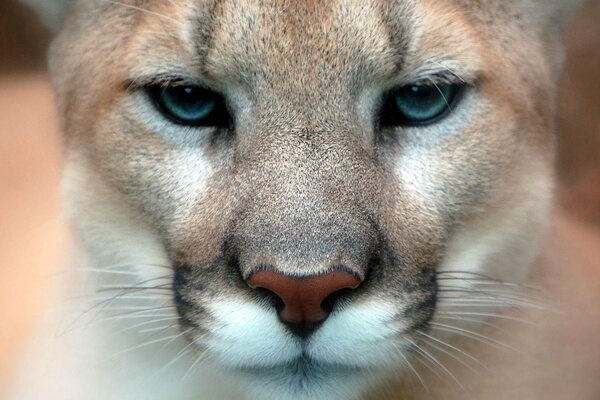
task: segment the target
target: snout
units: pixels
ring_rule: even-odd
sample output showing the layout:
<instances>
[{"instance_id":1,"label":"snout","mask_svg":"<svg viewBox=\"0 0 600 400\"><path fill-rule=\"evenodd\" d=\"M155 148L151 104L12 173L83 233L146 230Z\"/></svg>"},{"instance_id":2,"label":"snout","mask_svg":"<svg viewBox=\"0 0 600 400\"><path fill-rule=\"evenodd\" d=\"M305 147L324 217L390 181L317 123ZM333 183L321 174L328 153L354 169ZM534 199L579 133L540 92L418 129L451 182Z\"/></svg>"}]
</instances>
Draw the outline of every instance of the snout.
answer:
<instances>
[{"instance_id":1,"label":"snout","mask_svg":"<svg viewBox=\"0 0 600 400\"><path fill-rule=\"evenodd\" d=\"M298 204L289 199L287 213L277 214L256 208L246 211L236 226L226 246L229 251L229 257L256 296L268 299L276 310L280 320L289 331L304 339L314 332L328 316L341 304L340 299L352 300L357 293L354 289L358 288L367 276L373 259L379 256L379 236L376 229L361 211L335 208L333 203L326 204L321 195L320 207L310 207L306 204Z\"/></svg>"}]
</instances>

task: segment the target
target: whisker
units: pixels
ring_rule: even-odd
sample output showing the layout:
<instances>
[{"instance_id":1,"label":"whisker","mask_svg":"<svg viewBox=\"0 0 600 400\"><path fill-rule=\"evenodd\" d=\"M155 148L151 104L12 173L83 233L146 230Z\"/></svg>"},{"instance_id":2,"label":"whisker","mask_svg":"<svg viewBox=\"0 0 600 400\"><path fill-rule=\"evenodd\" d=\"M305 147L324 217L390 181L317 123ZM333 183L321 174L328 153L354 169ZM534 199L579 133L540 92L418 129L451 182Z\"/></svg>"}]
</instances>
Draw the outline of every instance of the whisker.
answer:
<instances>
[{"instance_id":1,"label":"whisker","mask_svg":"<svg viewBox=\"0 0 600 400\"><path fill-rule=\"evenodd\" d=\"M113 333L113 336L127 331L133 330L140 327L157 323L166 321L177 320L181 317L177 316L170 316L170 317L155 319L157 320L146 321L136 324L132 326L129 326Z\"/></svg>"},{"instance_id":2,"label":"whisker","mask_svg":"<svg viewBox=\"0 0 600 400\"><path fill-rule=\"evenodd\" d=\"M106 270L102 269L92 268L80 268L77 270L81 271L98 273L103 274L120 275L135 276L139 276L139 274L134 272L126 271L119 271L107 269Z\"/></svg>"},{"instance_id":3,"label":"whisker","mask_svg":"<svg viewBox=\"0 0 600 400\"><path fill-rule=\"evenodd\" d=\"M530 298L525 297L502 295L488 294L488 293L472 291L472 292L455 291L453 292L441 292L436 298L443 300L463 300L467 301L476 300L487 300L494 301L511 305L518 305L523 304L534 305L538 307L545 308L546 306L542 303Z\"/></svg>"},{"instance_id":4,"label":"whisker","mask_svg":"<svg viewBox=\"0 0 600 400\"><path fill-rule=\"evenodd\" d=\"M141 315L137 314L135 315L120 315L107 317L102 319L98 320L98 322L109 321L114 321L130 319L137 319L148 318L152 317L163 318L171 317L174 315L172 314L161 314L145 315Z\"/></svg>"},{"instance_id":5,"label":"whisker","mask_svg":"<svg viewBox=\"0 0 600 400\"><path fill-rule=\"evenodd\" d=\"M142 330L140 330L137 332L141 334L145 333L149 333L153 332L166 330L177 326L177 324L173 323L174 324L164 325L160 327L151 328L147 328Z\"/></svg>"},{"instance_id":6,"label":"whisker","mask_svg":"<svg viewBox=\"0 0 600 400\"><path fill-rule=\"evenodd\" d=\"M127 289L112 288L114 289L100 289L95 292L100 293L115 291L121 291L114 296L105 300L103 300L95 304L83 312L76 320L86 315L93 310L99 308L101 309L106 306L112 302L117 300L123 296L123 295L130 294L133 292L138 292L149 289L164 290L163 285L160 285L156 287L135 287L135 290L127 290L130 288L124 287ZM147 283L154 280L162 279L162 277L150 279L140 283L142 284ZM169 293L173 289L169 287Z\"/></svg>"},{"instance_id":7,"label":"whisker","mask_svg":"<svg viewBox=\"0 0 600 400\"><path fill-rule=\"evenodd\" d=\"M527 284L503 281L484 274L470 271L450 270L452 271L437 271L437 280L461 280L469 283L475 281L479 284L493 284L505 286L516 287L527 289L537 290L544 293L546 290L539 286ZM459 276L451 276L453 275L461 275Z\"/></svg>"},{"instance_id":8,"label":"whisker","mask_svg":"<svg viewBox=\"0 0 600 400\"><path fill-rule=\"evenodd\" d=\"M505 287L523 290L531 290L543 293L547 291L540 287L531 285L515 283L492 280L485 280L478 278L468 278L446 277L440 277L436 280L449 282L456 281L460 281L469 284L473 286L494 286Z\"/></svg>"},{"instance_id":9,"label":"whisker","mask_svg":"<svg viewBox=\"0 0 600 400\"><path fill-rule=\"evenodd\" d=\"M97 293L101 293L115 291L123 291L128 293L146 290L167 290L172 291L172 284L160 284L162 285L150 286L122 286L106 287L102 289L97 290Z\"/></svg>"},{"instance_id":10,"label":"whisker","mask_svg":"<svg viewBox=\"0 0 600 400\"><path fill-rule=\"evenodd\" d=\"M455 375L436 358L420 346L415 342L411 340L409 340L412 345L421 352L434 363L443 371L455 381L460 388L464 391L465 391L465 389L461 382L457 379Z\"/></svg>"},{"instance_id":11,"label":"whisker","mask_svg":"<svg viewBox=\"0 0 600 400\"><path fill-rule=\"evenodd\" d=\"M165 30L161 32L148 30L143 30L139 31L140 36L143 35L154 35L159 37L172 38L179 40L181 39L181 37L173 32Z\"/></svg>"},{"instance_id":12,"label":"whisker","mask_svg":"<svg viewBox=\"0 0 600 400\"><path fill-rule=\"evenodd\" d=\"M414 359L416 360L422 365L430 372L440 379L446 381L447 377L443 376L441 372L439 371L439 367L436 366L438 365L433 364L431 360L425 358L423 354L419 352L415 352L414 355ZM432 364L434 367L436 368L432 368Z\"/></svg>"},{"instance_id":13,"label":"whisker","mask_svg":"<svg viewBox=\"0 0 600 400\"><path fill-rule=\"evenodd\" d=\"M102 296L94 297L90 298L89 296L82 296L78 298L86 298L90 300L90 301L94 301L101 302L109 300L122 300L126 301L133 300L146 300L144 301L153 300L163 300L172 299L173 296L169 294L154 293L150 293L146 295L134 294L126 293L120 296Z\"/></svg>"},{"instance_id":14,"label":"whisker","mask_svg":"<svg viewBox=\"0 0 600 400\"><path fill-rule=\"evenodd\" d=\"M433 347L434 349L443 353L455 360L477 375L477 376L481 376L481 373L474 368L459 357L435 344L428 341L429 342L426 342L427 345Z\"/></svg>"},{"instance_id":15,"label":"whisker","mask_svg":"<svg viewBox=\"0 0 600 400\"><path fill-rule=\"evenodd\" d=\"M436 89L442 97L447 106L450 111L451 112L452 112L452 108L446 97L440 88L433 79L429 78L428 79Z\"/></svg>"},{"instance_id":16,"label":"whisker","mask_svg":"<svg viewBox=\"0 0 600 400\"><path fill-rule=\"evenodd\" d=\"M125 350L124 350L112 355L110 358L115 358L131 352L136 350L169 340L174 339L180 337L184 334L183 333L179 333L179 334L171 336L156 339L140 344L136 345Z\"/></svg>"},{"instance_id":17,"label":"whisker","mask_svg":"<svg viewBox=\"0 0 600 400\"><path fill-rule=\"evenodd\" d=\"M404 359L408 367L415 376L416 376L420 383L424 388L427 393L431 393L430 389L429 388L426 384L424 380L409 360L404 354L401 349L399 352L400 356Z\"/></svg>"},{"instance_id":18,"label":"whisker","mask_svg":"<svg viewBox=\"0 0 600 400\"><path fill-rule=\"evenodd\" d=\"M448 308L449 310L450 307L463 309L465 308L478 310L479 309L504 310L511 307L515 307L504 303L480 302L451 302L441 301L438 303L440 307Z\"/></svg>"},{"instance_id":19,"label":"whisker","mask_svg":"<svg viewBox=\"0 0 600 400\"><path fill-rule=\"evenodd\" d=\"M454 291L477 292L485 293L502 294L516 296L520 296L535 299L541 300L541 298L537 296L530 294L525 293L524 288L519 287L508 290L504 290L501 288L497 288L479 287L482 286L499 286L492 284L478 284L471 282L466 282L470 286L446 285L442 285L438 284L438 290L451 292Z\"/></svg>"},{"instance_id":20,"label":"whisker","mask_svg":"<svg viewBox=\"0 0 600 400\"><path fill-rule=\"evenodd\" d=\"M107 292L120 291L116 295L111 298L102 301L96 304L86 311L85 310L84 315L95 308L104 306L120 298L125 295L129 294L136 293L146 290L165 290L171 293L172 291L172 286L170 283L161 285L151 286L139 286L147 283L161 279L166 279L171 277L171 275L144 280L133 286L111 285L105 285L108 286L97 290L96 293L103 293Z\"/></svg>"},{"instance_id":21,"label":"whisker","mask_svg":"<svg viewBox=\"0 0 600 400\"><path fill-rule=\"evenodd\" d=\"M105 308L105 310L110 311L132 311L132 315L133 314L137 312L147 312L164 309L175 309L175 305L170 305L166 306L162 306L149 308L147 307L109 307ZM120 314L123 315L127 315L125 314Z\"/></svg>"},{"instance_id":22,"label":"whisker","mask_svg":"<svg viewBox=\"0 0 600 400\"><path fill-rule=\"evenodd\" d=\"M441 311L437 314L452 315L478 316L485 317L494 318L512 321L532 325L538 325L533 322L523 319L505 315L488 313L470 312L445 311L444 311Z\"/></svg>"},{"instance_id":23,"label":"whisker","mask_svg":"<svg viewBox=\"0 0 600 400\"><path fill-rule=\"evenodd\" d=\"M177 353L174 358L170 361L157 372L157 374L161 374L165 372L169 368L173 365L180 359L189 353L191 347L196 344L194 340L192 340Z\"/></svg>"},{"instance_id":24,"label":"whisker","mask_svg":"<svg viewBox=\"0 0 600 400\"><path fill-rule=\"evenodd\" d=\"M498 330L499 331L507 333L508 331L505 329L495 324L485 321L480 320L482 319L456 317L439 315L434 318L439 319L450 320L459 321L470 322L487 326L491 327Z\"/></svg>"},{"instance_id":25,"label":"whisker","mask_svg":"<svg viewBox=\"0 0 600 400\"><path fill-rule=\"evenodd\" d=\"M464 336L472 338L472 339L481 341L490 345L494 345L520 354L520 351L511 346L484 335L462 328L456 327L451 325L433 322L429 322L430 326L434 329L455 333L461 334Z\"/></svg>"},{"instance_id":26,"label":"whisker","mask_svg":"<svg viewBox=\"0 0 600 400\"><path fill-rule=\"evenodd\" d=\"M454 297L439 297L440 300L440 304L457 306L459 305L463 306L468 305L485 305L494 306L517 307L549 311L550 309L545 306L529 302L521 301L497 299L493 298L477 297L460 298Z\"/></svg>"},{"instance_id":27,"label":"whisker","mask_svg":"<svg viewBox=\"0 0 600 400\"><path fill-rule=\"evenodd\" d=\"M117 264L104 267L97 269L106 270L112 270L132 268L139 267L144 267L159 268L171 270L173 269L172 266L168 265L152 263L129 263L127 264Z\"/></svg>"},{"instance_id":28,"label":"whisker","mask_svg":"<svg viewBox=\"0 0 600 400\"><path fill-rule=\"evenodd\" d=\"M132 292L124 292L116 294L116 295L104 300L102 300L84 310L81 314L76 317L63 332L64 333L68 331L79 322L82 318L86 316L90 313L95 310L101 311L105 307L111 303L117 300L122 296ZM145 289L139 289L140 291ZM109 289L105 291L110 291ZM100 290L103 291L105 290Z\"/></svg>"},{"instance_id":29,"label":"whisker","mask_svg":"<svg viewBox=\"0 0 600 400\"><path fill-rule=\"evenodd\" d=\"M499 289L480 288L474 285L468 287L452 285L439 285L438 288L439 293L477 293L491 297L505 298L509 299L524 300L541 303L546 302L546 299L533 295L527 294L517 290L510 290L510 291Z\"/></svg>"},{"instance_id":30,"label":"whisker","mask_svg":"<svg viewBox=\"0 0 600 400\"><path fill-rule=\"evenodd\" d=\"M431 62L438 65L439 67L443 68L449 72L457 78L463 83L467 83L467 81L452 68L448 66L434 60L429 61Z\"/></svg>"},{"instance_id":31,"label":"whisker","mask_svg":"<svg viewBox=\"0 0 600 400\"><path fill-rule=\"evenodd\" d=\"M548 302L540 298L516 292L504 292L504 291L464 288L456 287L458 288L443 288L438 291L439 297L461 299L491 299L501 301L513 301L526 303L542 307L546 306Z\"/></svg>"},{"instance_id":32,"label":"whisker","mask_svg":"<svg viewBox=\"0 0 600 400\"><path fill-rule=\"evenodd\" d=\"M195 328L189 328L180 333L179 337L182 337L186 335L194 329ZM173 341L177 339L178 338L173 338L173 339L164 344L161 348L161 350L165 348L170 345Z\"/></svg>"},{"instance_id":33,"label":"whisker","mask_svg":"<svg viewBox=\"0 0 600 400\"><path fill-rule=\"evenodd\" d=\"M436 338L421 331L417 330L418 333L427 338L447 347L456 351L473 361L480 366L485 369L489 371L489 369L476 358L470 354L463 350L457 347L445 342L440 339Z\"/></svg>"},{"instance_id":34,"label":"whisker","mask_svg":"<svg viewBox=\"0 0 600 400\"><path fill-rule=\"evenodd\" d=\"M179 24L180 26L184 26L184 23L176 19L169 16L137 6L120 2L115 0L102 0L102 1L126 8L128 8L161 18Z\"/></svg>"},{"instance_id":35,"label":"whisker","mask_svg":"<svg viewBox=\"0 0 600 400\"><path fill-rule=\"evenodd\" d=\"M199 353L199 354L195 361L194 361L183 376L182 380L185 380L193 371L197 365L205 359L206 351L203 351Z\"/></svg>"},{"instance_id":36,"label":"whisker","mask_svg":"<svg viewBox=\"0 0 600 400\"><path fill-rule=\"evenodd\" d=\"M512 296L512 297L499 294L487 293L480 291L473 291L456 290L452 291L440 291L438 297L461 300L462 299L466 300L469 299L485 299L500 302L511 300L524 301L529 301L534 302L534 300L530 300L526 298L519 298L516 296Z\"/></svg>"},{"instance_id":37,"label":"whisker","mask_svg":"<svg viewBox=\"0 0 600 400\"><path fill-rule=\"evenodd\" d=\"M435 272L438 275L449 275L453 274L460 275L474 276L479 278L483 278L490 281L498 281L498 280L488 275L479 272L460 270L443 270Z\"/></svg>"},{"instance_id":38,"label":"whisker","mask_svg":"<svg viewBox=\"0 0 600 400\"><path fill-rule=\"evenodd\" d=\"M105 319L103 319L104 321L109 320L112 318L118 319L118 317L124 317L142 315L152 313L163 310L176 310L176 306L163 306L159 307L145 308L131 310L128 312L123 313L113 314L109 317ZM107 311L116 311L123 310L127 311L126 307L120 309L116 308L114 309L107 309ZM151 315L144 315L147 317L157 315L153 314Z\"/></svg>"},{"instance_id":39,"label":"whisker","mask_svg":"<svg viewBox=\"0 0 600 400\"><path fill-rule=\"evenodd\" d=\"M104 289L118 289L123 287L125 288L135 288L142 287L142 285L159 280L163 279L167 280L166 279L170 280L175 276L172 274L167 274L169 275L164 275L152 278L137 282L138 283L133 283L132 286L126 286L124 287L123 284L108 284L100 286L101 290Z\"/></svg>"}]
</instances>

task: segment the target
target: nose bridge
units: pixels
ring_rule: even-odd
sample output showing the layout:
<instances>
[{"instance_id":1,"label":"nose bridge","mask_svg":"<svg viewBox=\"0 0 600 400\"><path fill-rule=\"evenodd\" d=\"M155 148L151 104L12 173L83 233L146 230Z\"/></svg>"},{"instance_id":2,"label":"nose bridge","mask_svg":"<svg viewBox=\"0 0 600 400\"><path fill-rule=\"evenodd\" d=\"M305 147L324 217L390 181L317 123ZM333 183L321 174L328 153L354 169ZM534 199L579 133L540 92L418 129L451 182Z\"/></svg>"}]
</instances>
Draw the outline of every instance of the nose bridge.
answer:
<instances>
[{"instance_id":1,"label":"nose bridge","mask_svg":"<svg viewBox=\"0 0 600 400\"><path fill-rule=\"evenodd\" d=\"M364 167L368 165L347 142L333 136L317 138L302 137L303 131L287 132L288 137L280 137L279 141L271 141L256 153L262 153L262 157L253 161L247 172L248 189L242 211L236 225L235 236L238 242L240 267L247 273L258 265L274 265L282 272L296 275L323 273L335 265L344 265L360 274L366 268L365 263L377 237L362 198L367 189ZM327 133L311 131L304 135L323 135Z\"/></svg>"},{"instance_id":2,"label":"nose bridge","mask_svg":"<svg viewBox=\"0 0 600 400\"><path fill-rule=\"evenodd\" d=\"M236 239L239 244L239 264L245 274L257 266L264 265L274 266L283 273L297 275L321 274L335 265L343 265L358 274L364 274L366 262L375 245L376 233L366 217L358 212L354 213L341 209L337 210L332 206L322 206L320 198L306 203L261 200L246 212L236 231Z\"/></svg>"}]
</instances>

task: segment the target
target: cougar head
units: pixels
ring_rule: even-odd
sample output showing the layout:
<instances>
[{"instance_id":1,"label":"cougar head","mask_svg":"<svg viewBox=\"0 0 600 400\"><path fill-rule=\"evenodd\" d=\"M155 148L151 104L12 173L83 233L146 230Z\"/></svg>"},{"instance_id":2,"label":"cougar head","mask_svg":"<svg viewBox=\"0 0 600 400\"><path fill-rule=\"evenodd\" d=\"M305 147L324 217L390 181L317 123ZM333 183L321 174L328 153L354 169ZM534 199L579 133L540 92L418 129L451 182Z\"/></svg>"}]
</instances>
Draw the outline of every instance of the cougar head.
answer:
<instances>
[{"instance_id":1,"label":"cougar head","mask_svg":"<svg viewBox=\"0 0 600 400\"><path fill-rule=\"evenodd\" d=\"M124 265L142 282L171 299L179 328L192 352L245 380L257 398L355 398L374 374L405 370L441 309L455 306L446 294L466 289L464 283L473 278L523 283L546 223L552 188L552 103L561 61L560 32L568 1L369 0L353 1L230 0L134 1L73 1L52 50L51 64L64 129L67 160L66 184L69 213L96 269Z\"/></svg>"}]
</instances>

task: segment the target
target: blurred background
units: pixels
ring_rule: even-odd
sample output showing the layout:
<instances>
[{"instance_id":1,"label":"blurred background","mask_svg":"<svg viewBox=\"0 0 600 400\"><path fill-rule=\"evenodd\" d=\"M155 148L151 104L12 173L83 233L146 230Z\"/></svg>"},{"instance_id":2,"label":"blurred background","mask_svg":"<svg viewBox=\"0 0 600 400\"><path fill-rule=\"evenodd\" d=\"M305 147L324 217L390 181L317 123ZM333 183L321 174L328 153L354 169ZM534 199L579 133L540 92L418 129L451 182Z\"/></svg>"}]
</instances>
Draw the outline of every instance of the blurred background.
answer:
<instances>
[{"instance_id":1,"label":"blurred background","mask_svg":"<svg viewBox=\"0 0 600 400\"><path fill-rule=\"evenodd\" d=\"M61 211L59 189L61 156L60 137L51 88L45 69L45 58L49 36L30 11L13 0L0 0L0 387L2 387L42 308L48 288L43 283L49 275L55 274L63 259L68 241L66 230L60 218ZM557 123L558 133L558 148L559 204L577 219L597 228L600 238L600 0L590 0L571 24L566 36L568 60L560 91Z\"/></svg>"}]
</instances>

